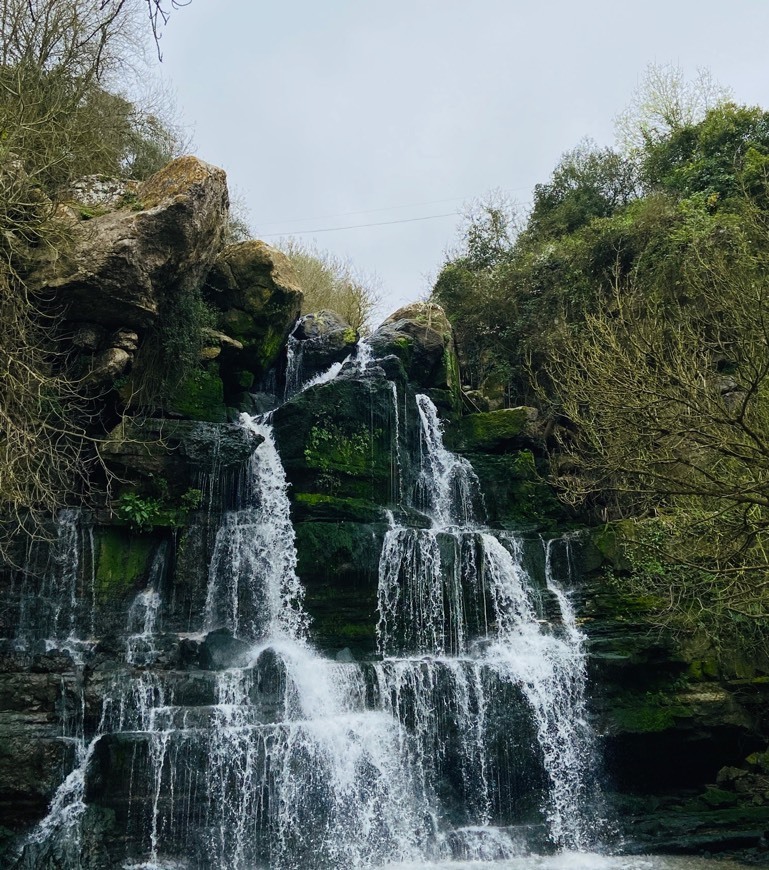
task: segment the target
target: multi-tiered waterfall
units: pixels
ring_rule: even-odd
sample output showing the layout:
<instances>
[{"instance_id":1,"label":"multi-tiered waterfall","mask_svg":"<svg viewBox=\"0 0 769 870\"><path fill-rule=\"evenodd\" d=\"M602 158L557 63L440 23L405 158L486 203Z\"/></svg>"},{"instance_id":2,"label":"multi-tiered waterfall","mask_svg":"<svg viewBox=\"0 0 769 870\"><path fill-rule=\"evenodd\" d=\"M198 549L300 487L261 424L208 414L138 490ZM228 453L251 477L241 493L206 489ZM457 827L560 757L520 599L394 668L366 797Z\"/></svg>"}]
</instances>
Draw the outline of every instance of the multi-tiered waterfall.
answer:
<instances>
[{"instance_id":1,"label":"multi-tiered waterfall","mask_svg":"<svg viewBox=\"0 0 769 870\"><path fill-rule=\"evenodd\" d=\"M68 735L77 745L75 767L58 791L48 815L27 841L18 866L30 868L228 868L349 868L459 859L490 861L513 858L531 848L583 850L593 845L597 824L586 815L593 798L592 743L584 707L585 674L582 641L567 594L556 575L555 564L567 564L565 542L524 542L510 533L492 532L482 526L482 495L470 464L444 448L437 411L427 395L401 410L419 417L419 453L406 476L398 393L394 385L393 496L394 514L427 517L418 529L390 518L379 561L377 604L378 655L371 661L324 657L313 649L299 578L286 479L270 423L245 416L241 424L261 440L248 465L237 508L223 514L213 543L201 635L183 642L199 642L205 633L227 646L227 664L184 679L156 667L165 549L157 551L148 582L128 612L122 668L116 669L104 689L101 713L89 737L81 715ZM75 646L79 613L72 566L58 561L51 576L68 609L51 611L48 628L60 639ZM89 808L106 787L120 839L101 852ZM75 534L76 516L62 516L59 547L72 538L74 557L82 561L83 530ZM528 562L544 568L537 583Z\"/></svg>"}]
</instances>

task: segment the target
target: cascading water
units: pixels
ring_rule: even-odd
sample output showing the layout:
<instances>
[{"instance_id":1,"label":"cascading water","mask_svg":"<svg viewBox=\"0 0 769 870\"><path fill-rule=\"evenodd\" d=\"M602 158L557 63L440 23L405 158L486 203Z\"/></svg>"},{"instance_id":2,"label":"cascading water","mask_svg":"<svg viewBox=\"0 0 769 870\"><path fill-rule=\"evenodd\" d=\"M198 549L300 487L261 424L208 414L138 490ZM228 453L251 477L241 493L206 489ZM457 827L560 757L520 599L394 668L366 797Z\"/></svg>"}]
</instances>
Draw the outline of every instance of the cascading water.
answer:
<instances>
[{"instance_id":1,"label":"cascading water","mask_svg":"<svg viewBox=\"0 0 769 870\"><path fill-rule=\"evenodd\" d=\"M404 723L410 722L433 781L441 777L442 755L453 741L457 746L460 788L466 813L476 825L488 825L501 801L498 786L501 770L494 771L494 730L488 723L490 709L496 711L513 690L521 693L530 712L537 748L547 779L543 806L551 840L558 846L582 850L592 844L595 825L585 818L592 744L583 706L585 674L582 641L568 598L553 576L550 542L546 551L546 587L559 607L561 627L543 627L535 590L524 564L521 543L514 536L484 531L473 519L473 503L478 501L477 480L468 462L444 449L437 411L428 396L416 396L421 425L421 463L415 501L432 517L432 529L391 528L386 535L379 571L379 651L384 660L375 667L380 702Z\"/></svg>"},{"instance_id":2,"label":"cascading water","mask_svg":"<svg viewBox=\"0 0 769 870\"><path fill-rule=\"evenodd\" d=\"M62 509L56 518L54 539L49 546L33 543L22 577L19 599L20 603L16 635L16 646L21 649L28 649L41 640L48 649L67 649L78 656L94 633L95 590L93 529L78 509Z\"/></svg>"},{"instance_id":3,"label":"cascading water","mask_svg":"<svg viewBox=\"0 0 769 870\"><path fill-rule=\"evenodd\" d=\"M123 669L109 683L92 740L79 739L77 766L57 792L48 816L28 840L20 867L76 869L109 866L149 870L255 870L262 867L331 870L456 859L492 861L519 855L527 840L512 825L545 819L554 845L582 849L592 842L583 814L590 743L583 708L584 675L582 641L569 600L553 574L552 544L547 544L545 589L561 614L558 626L544 626L518 539L488 532L474 520L481 496L471 465L444 448L436 408L426 396L417 396L421 449L411 506L428 514L432 527L416 529L390 523L380 557L378 584L378 661L334 661L317 654L309 643L285 474L269 424L244 415L241 424L261 440L248 465L238 508L223 515L213 544L202 630L237 647L237 666L213 666L193 680L156 667L165 551L158 550L148 582L129 610ZM124 837L112 864L90 863L89 793L96 793L107 771L114 786L110 806ZM407 409L394 386L393 500L400 503L408 486L401 432ZM354 363L361 375L372 365L365 350Z\"/></svg>"}]
</instances>

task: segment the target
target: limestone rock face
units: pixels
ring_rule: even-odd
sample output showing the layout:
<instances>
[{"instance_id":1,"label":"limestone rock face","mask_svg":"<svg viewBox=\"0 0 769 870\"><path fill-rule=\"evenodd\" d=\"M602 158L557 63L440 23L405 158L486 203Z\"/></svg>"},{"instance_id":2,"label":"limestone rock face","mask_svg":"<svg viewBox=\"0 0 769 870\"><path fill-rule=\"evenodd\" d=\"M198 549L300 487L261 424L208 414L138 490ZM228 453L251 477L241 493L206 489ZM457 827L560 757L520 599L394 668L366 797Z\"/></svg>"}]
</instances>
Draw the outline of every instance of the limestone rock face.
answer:
<instances>
[{"instance_id":1,"label":"limestone rock face","mask_svg":"<svg viewBox=\"0 0 769 870\"><path fill-rule=\"evenodd\" d=\"M174 161L137 187L135 198L123 196L120 207L75 223L69 229L73 243L56 258L43 263L29 278L32 285L44 292L54 294L68 309L68 318L114 328L146 329L156 320L162 295L175 295L201 283L221 246L228 206L228 197L225 172L193 157L182 157Z\"/></svg>"},{"instance_id":2,"label":"limestone rock face","mask_svg":"<svg viewBox=\"0 0 769 870\"><path fill-rule=\"evenodd\" d=\"M299 315L302 293L295 274L286 256L262 241L250 240L226 246L215 260L206 280L207 299L219 312L219 330L238 344L222 345L223 377L227 388L231 391L252 386L243 380L248 374L260 376L275 362L290 331Z\"/></svg>"},{"instance_id":3,"label":"limestone rock face","mask_svg":"<svg viewBox=\"0 0 769 870\"><path fill-rule=\"evenodd\" d=\"M368 340L377 356L396 355L402 362L410 381L426 390L442 391L446 394L442 402L441 397L433 395L433 400L440 405L457 407L459 402L459 368L454 344L452 328L442 308L437 304L426 302L416 302L403 307L390 315Z\"/></svg>"}]
</instances>

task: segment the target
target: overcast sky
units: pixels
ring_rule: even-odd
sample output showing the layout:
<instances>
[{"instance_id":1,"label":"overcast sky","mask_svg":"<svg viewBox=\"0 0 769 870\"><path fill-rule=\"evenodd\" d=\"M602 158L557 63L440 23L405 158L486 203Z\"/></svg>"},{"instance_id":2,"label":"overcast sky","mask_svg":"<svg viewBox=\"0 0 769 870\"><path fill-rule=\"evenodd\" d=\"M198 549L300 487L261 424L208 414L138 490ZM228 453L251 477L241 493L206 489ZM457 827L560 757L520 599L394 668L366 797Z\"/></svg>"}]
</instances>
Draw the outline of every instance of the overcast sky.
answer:
<instances>
[{"instance_id":1,"label":"overcast sky","mask_svg":"<svg viewBox=\"0 0 769 870\"><path fill-rule=\"evenodd\" d=\"M292 234L352 261L382 280L383 314L425 294L455 236L461 204L498 187L525 205L535 184L546 180L561 154L589 135L600 144L613 144L613 119L628 102L648 63L677 63L691 76L704 66L742 102L769 107L769 0L648 0L630 3L619 0L385 0L196 0L174 13L162 39L165 72L177 91L179 108L192 130L198 155L227 170L231 189L244 198L256 236L274 243L278 233ZM318 230L362 224L386 224L329 232Z\"/></svg>"}]
</instances>

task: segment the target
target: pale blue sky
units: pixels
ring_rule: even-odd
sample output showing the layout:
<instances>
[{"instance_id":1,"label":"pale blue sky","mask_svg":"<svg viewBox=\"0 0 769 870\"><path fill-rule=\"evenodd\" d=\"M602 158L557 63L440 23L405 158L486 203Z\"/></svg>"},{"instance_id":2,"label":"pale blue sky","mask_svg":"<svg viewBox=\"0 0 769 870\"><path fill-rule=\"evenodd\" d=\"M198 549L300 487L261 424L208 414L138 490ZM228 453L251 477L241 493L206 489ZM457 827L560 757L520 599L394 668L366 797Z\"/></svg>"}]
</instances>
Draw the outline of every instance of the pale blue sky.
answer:
<instances>
[{"instance_id":1,"label":"pale blue sky","mask_svg":"<svg viewBox=\"0 0 769 870\"><path fill-rule=\"evenodd\" d=\"M545 181L561 154L587 135L604 145L613 143L613 118L628 101L648 62L674 62L693 75L703 65L742 102L769 106L769 0L648 0L631 4L615 0L541 0L537 3L512 0L391 0L375 3L364 0L275 0L195 0L174 14L163 38L164 70L176 88L180 109L193 130L197 154L227 170L231 186L244 197L257 235L416 218L456 211L463 201L500 187L525 204L535 183ZM425 293L455 235L457 218L451 217L315 234L318 244L382 278L385 313Z\"/></svg>"}]
</instances>

